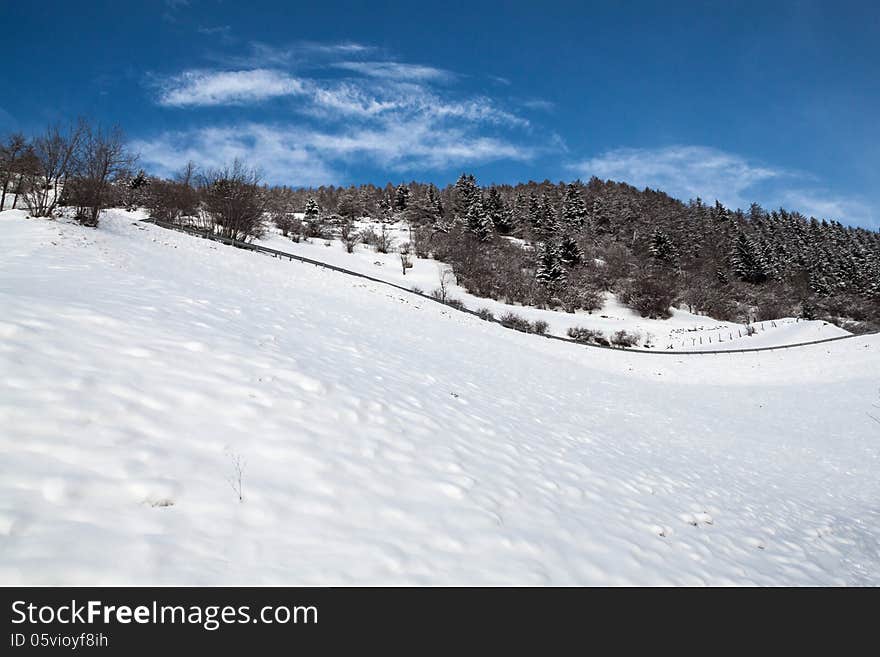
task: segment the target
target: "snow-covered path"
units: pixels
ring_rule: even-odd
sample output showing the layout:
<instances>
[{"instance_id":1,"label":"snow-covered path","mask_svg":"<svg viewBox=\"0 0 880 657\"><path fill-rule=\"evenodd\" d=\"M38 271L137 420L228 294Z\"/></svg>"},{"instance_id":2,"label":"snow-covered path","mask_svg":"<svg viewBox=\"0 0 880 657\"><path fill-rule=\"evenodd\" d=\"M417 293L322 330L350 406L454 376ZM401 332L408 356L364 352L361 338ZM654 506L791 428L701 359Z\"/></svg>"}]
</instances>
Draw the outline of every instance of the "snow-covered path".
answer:
<instances>
[{"instance_id":1,"label":"snow-covered path","mask_svg":"<svg viewBox=\"0 0 880 657\"><path fill-rule=\"evenodd\" d=\"M96 231L7 212L0 215L5 244L0 256L0 584L128 584L880 584L880 426L869 417L880 386L880 338L872 336L773 353L670 357L586 349L520 334L386 287L301 264L274 260L139 223L126 213L110 212ZM229 483L237 454L245 460L242 503Z\"/></svg>"}]
</instances>

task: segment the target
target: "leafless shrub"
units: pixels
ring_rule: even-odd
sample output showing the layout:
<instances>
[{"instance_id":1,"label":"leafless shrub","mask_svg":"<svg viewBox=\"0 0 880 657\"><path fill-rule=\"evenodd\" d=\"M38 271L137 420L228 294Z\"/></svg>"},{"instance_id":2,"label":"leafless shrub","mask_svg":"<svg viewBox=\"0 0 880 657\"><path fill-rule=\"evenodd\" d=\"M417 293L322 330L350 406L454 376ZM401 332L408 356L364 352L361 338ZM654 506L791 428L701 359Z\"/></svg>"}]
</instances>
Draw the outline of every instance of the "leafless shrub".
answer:
<instances>
[{"instance_id":1,"label":"leafless shrub","mask_svg":"<svg viewBox=\"0 0 880 657\"><path fill-rule=\"evenodd\" d=\"M630 333L624 330L619 330L612 335L611 340L612 345L624 348L632 347L637 345L640 339L639 333Z\"/></svg>"},{"instance_id":2,"label":"leafless shrub","mask_svg":"<svg viewBox=\"0 0 880 657\"><path fill-rule=\"evenodd\" d=\"M354 229L353 223L349 221L350 222L345 222L341 225L340 230L343 245L347 253L353 253L356 246L360 241L361 237Z\"/></svg>"},{"instance_id":3,"label":"leafless shrub","mask_svg":"<svg viewBox=\"0 0 880 657\"><path fill-rule=\"evenodd\" d=\"M447 267L442 267L439 272L439 287L431 295L445 302L448 297L450 289L454 282L455 278L453 271Z\"/></svg>"},{"instance_id":4,"label":"leafless shrub","mask_svg":"<svg viewBox=\"0 0 880 657\"><path fill-rule=\"evenodd\" d=\"M407 243L403 243L398 249L401 262L403 276L406 276L406 270L413 267L411 244Z\"/></svg>"},{"instance_id":5,"label":"leafless shrub","mask_svg":"<svg viewBox=\"0 0 880 657\"><path fill-rule=\"evenodd\" d=\"M568 337L578 342L587 343L596 343L598 338L603 337L602 331L580 327L573 327L568 329L567 333Z\"/></svg>"},{"instance_id":6,"label":"leafless shrub","mask_svg":"<svg viewBox=\"0 0 880 657\"><path fill-rule=\"evenodd\" d=\"M388 254L393 244L393 239L388 232L386 225L382 223L380 231L376 236L375 247L378 253Z\"/></svg>"},{"instance_id":7,"label":"leafless shrub","mask_svg":"<svg viewBox=\"0 0 880 657\"><path fill-rule=\"evenodd\" d=\"M249 168L236 159L231 167L210 171L202 177L202 189L203 203L201 214L209 223L214 231L224 237L243 241L251 237L259 237L264 231L262 220L266 207L266 201L261 189L259 173L254 169Z\"/></svg>"},{"instance_id":8,"label":"leafless shrub","mask_svg":"<svg viewBox=\"0 0 880 657\"><path fill-rule=\"evenodd\" d=\"M493 321L494 317L493 313L487 308L483 307L476 311L477 316L484 320L489 321Z\"/></svg>"},{"instance_id":9,"label":"leafless shrub","mask_svg":"<svg viewBox=\"0 0 880 657\"><path fill-rule=\"evenodd\" d=\"M532 326L530 322L524 318L512 312L507 312L499 318L499 322L505 327L524 332L532 332Z\"/></svg>"}]
</instances>

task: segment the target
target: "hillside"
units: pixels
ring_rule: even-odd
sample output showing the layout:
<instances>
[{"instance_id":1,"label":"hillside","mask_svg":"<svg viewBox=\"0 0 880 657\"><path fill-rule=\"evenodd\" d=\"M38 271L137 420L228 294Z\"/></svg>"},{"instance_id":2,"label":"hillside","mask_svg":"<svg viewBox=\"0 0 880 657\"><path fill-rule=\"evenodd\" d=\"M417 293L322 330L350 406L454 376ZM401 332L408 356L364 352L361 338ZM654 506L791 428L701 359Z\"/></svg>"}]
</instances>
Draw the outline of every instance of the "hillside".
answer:
<instances>
[{"instance_id":1,"label":"hillside","mask_svg":"<svg viewBox=\"0 0 880 657\"><path fill-rule=\"evenodd\" d=\"M569 328L579 327L597 330L608 338L621 329L638 337L637 347L661 350L691 351L740 349L793 344L849 335L848 331L824 321L786 318L756 322L754 334L749 335L746 325L716 319L672 307L670 318L661 320L643 317L617 299L616 295L606 292L602 308L591 312L580 310L572 313L507 303L471 294L451 276L449 284L449 296L462 302L470 310L488 309L496 318L508 313L513 313L530 321L545 321L550 335L565 336ZM412 267L404 274L396 247L410 240L410 227L404 221L385 226L393 251L384 254L365 244L354 245L353 253L347 253L342 242L336 237L295 242L273 230L255 243L357 272L404 287L430 293L438 288L441 272L452 270L448 264L429 258L411 257ZM358 229L380 230L381 224L360 220L355 224Z\"/></svg>"},{"instance_id":2,"label":"hillside","mask_svg":"<svg viewBox=\"0 0 880 657\"><path fill-rule=\"evenodd\" d=\"M0 212L5 247L0 256L0 583L14 584L880 584L879 426L868 414L877 414L880 336L868 336L768 353L669 356L589 349L511 331L398 290L306 265L267 258L141 223L136 214L109 210L97 230ZM236 460L243 462L240 502Z\"/></svg>"}]
</instances>

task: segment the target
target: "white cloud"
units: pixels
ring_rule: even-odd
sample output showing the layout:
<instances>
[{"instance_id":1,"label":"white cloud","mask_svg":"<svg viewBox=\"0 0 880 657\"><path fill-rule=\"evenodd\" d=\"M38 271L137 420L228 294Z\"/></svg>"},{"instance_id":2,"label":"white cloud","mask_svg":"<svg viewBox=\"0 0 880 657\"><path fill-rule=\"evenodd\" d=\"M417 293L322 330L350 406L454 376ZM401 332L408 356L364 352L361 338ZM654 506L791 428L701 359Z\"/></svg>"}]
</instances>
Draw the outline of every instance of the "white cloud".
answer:
<instances>
[{"instance_id":1,"label":"white cloud","mask_svg":"<svg viewBox=\"0 0 880 657\"><path fill-rule=\"evenodd\" d=\"M268 69L254 69L238 71L217 71L189 70L165 80L160 84L161 92L158 101L160 105L178 107L209 106L252 103L276 97L300 94L304 88L301 81L281 72Z\"/></svg>"},{"instance_id":2,"label":"white cloud","mask_svg":"<svg viewBox=\"0 0 880 657\"><path fill-rule=\"evenodd\" d=\"M709 203L719 200L730 207L743 207L749 203L742 194L754 185L791 174L784 170L753 163L740 156L704 146L672 146L664 148L650 149L622 148L608 151L599 156L569 166L584 179L594 175L600 178L624 181L636 187L649 187L659 189L683 200L699 197Z\"/></svg>"},{"instance_id":3,"label":"white cloud","mask_svg":"<svg viewBox=\"0 0 880 657\"><path fill-rule=\"evenodd\" d=\"M843 223L877 227L878 221L867 204L857 199L836 196L823 189L816 177L807 173L756 163L741 156L705 146L672 146L658 149L621 148L608 151L598 156L568 166L584 179L593 176L626 182L637 187L649 187L661 190L684 201L698 197L710 204L717 199L730 208L746 208L754 201L768 208L783 207L798 211L807 216L839 220Z\"/></svg>"},{"instance_id":4,"label":"white cloud","mask_svg":"<svg viewBox=\"0 0 880 657\"><path fill-rule=\"evenodd\" d=\"M836 196L824 190L812 190L794 189L781 192L781 204L788 208L797 210L809 217L823 218L880 230L880 218L875 215L870 205L860 200Z\"/></svg>"},{"instance_id":5,"label":"white cloud","mask_svg":"<svg viewBox=\"0 0 880 657\"><path fill-rule=\"evenodd\" d=\"M409 64L391 61L374 61L362 62L346 61L333 64L335 68L343 69L372 77L396 80L423 81L445 81L453 79L456 75L445 70L423 65Z\"/></svg>"},{"instance_id":6,"label":"white cloud","mask_svg":"<svg viewBox=\"0 0 880 657\"><path fill-rule=\"evenodd\" d=\"M534 155L532 150L498 138L469 134L466 130L455 128L439 129L429 121L414 120L375 127L358 127L336 132L294 125L275 125L256 123L168 132L153 139L133 141L132 148L140 153L141 161L159 173L169 175L191 160L207 168L223 166L236 158L262 169L268 182L293 185L317 185L343 182L339 168L350 163L366 160L393 171L405 171L443 168L461 164L471 165L501 159L527 160Z\"/></svg>"},{"instance_id":7,"label":"white cloud","mask_svg":"<svg viewBox=\"0 0 880 657\"><path fill-rule=\"evenodd\" d=\"M256 67L239 70L189 70L159 82L159 105L191 109L196 117L201 107L251 104L249 123L238 125L225 124L167 133L136 143L144 162L162 173L170 173L191 159L212 168L238 158L263 168L270 182L304 185L337 182L346 166L365 161L396 172L471 166L494 160L529 160L542 149L523 144L522 131L531 127L529 122L486 96L465 93L454 85L456 75L436 68L393 61L352 62L351 57L370 49L357 43L319 44L303 42L281 49L251 43L252 56L262 58ZM272 120L261 118L259 103L280 97L296 97L292 103L272 107ZM291 119L278 119L278 110L290 112ZM300 66L296 78L290 71Z\"/></svg>"}]
</instances>

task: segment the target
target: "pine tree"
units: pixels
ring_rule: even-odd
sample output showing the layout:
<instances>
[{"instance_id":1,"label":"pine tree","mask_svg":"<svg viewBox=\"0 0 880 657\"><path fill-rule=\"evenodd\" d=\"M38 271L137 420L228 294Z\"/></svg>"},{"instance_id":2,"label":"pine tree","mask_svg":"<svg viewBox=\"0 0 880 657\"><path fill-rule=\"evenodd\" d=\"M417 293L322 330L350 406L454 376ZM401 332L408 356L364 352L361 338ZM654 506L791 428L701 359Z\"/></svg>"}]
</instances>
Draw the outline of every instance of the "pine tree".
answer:
<instances>
[{"instance_id":1,"label":"pine tree","mask_svg":"<svg viewBox=\"0 0 880 657\"><path fill-rule=\"evenodd\" d=\"M548 241L543 244L539 258L536 273L536 280L541 284L547 287L557 287L566 281L566 273L561 261L557 247L552 242Z\"/></svg>"},{"instance_id":2,"label":"pine tree","mask_svg":"<svg viewBox=\"0 0 880 657\"><path fill-rule=\"evenodd\" d=\"M477 236L480 241L488 241L491 237L493 233L493 223L485 209L481 198L478 196L470 206L465 217L465 226L467 230Z\"/></svg>"},{"instance_id":3,"label":"pine tree","mask_svg":"<svg viewBox=\"0 0 880 657\"><path fill-rule=\"evenodd\" d=\"M497 187L493 185L488 191L484 204L485 209L496 231L501 234L509 234L512 229L512 221L511 214L506 205Z\"/></svg>"},{"instance_id":4,"label":"pine tree","mask_svg":"<svg viewBox=\"0 0 880 657\"><path fill-rule=\"evenodd\" d=\"M409 187L402 183L395 189L394 207L398 212L403 211L407 208L410 195L410 191Z\"/></svg>"},{"instance_id":5,"label":"pine tree","mask_svg":"<svg viewBox=\"0 0 880 657\"><path fill-rule=\"evenodd\" d=\"M438 191L435 185L429 184L427 196L429 210L430 209L435 214L437 218L441 217L443 212L443 205Z\"/></svg>"},{"instance_id":6,"label":"pine tree","mask_svg":"<svg viewBox=\"0 0 880 657\"><path fill-rule=\"evenodd\" d=\"M562 212L563 220L570 226L576 228L581 228L585 225L588 214L587 208L579 189L575 183L571 183L567 186L562 207Z\"/></svg>"},{"instance_id":7,"label":"pine tree","mask_svg":"<svg viewBox=\"0 0 880 657\"><path fill-rule=\"evenodd\" d=\"M549 236L555 235L559 229L556 215L556 211L552 204L551 200L547 194L543 194L541 198L538 211L540 219L539 221L540 229L543 233Z\"/></svg>"},{"instance_id":8,"label":"pine tree","mask_svg":"<svg viewBox=\"0 0 880 657\"><path fill-rule=\"evenodd\" d=\"M463 223L472 206L480 196L480 191L476 184L476 178L472 175L463 173L456 182L453 190L454 194L453 207L454 218L456 222Z\"/></svg>"},{"instance_id":9,"label":"pine tree","mask_svg":"<svg viewBox=\"0 0 880 657\"><path fill-rule=\"evenodd\" d=\"M318 204L314 197L309 197L306 203L304 211L304 219L308 222L313 222L318 219L320 211Z\"/></svg>"},{"instance_id":10,"label":"pine tree","mask_svg":"<svg viewBox=\"0 0 880 657\"><path fill-rule=\"evenodd\" d=\"M575 239L566 235L561 241L559 249L559 256L561 261L565 266L570 268L582 264L584 255L582 250Z\"/></svg>"},{"instance_id":11,"label":"pine tree","mask_svg":"<svg viewBox=\"0 0 880 657\"><path fill-rule=\"evenodd\" d=\"M542 223L542 219L541 204L536 192L533 189L529 194L527 208L527 213L528 219L534 231L540 232L543 228Z\"/></svg>"},{"instance_id":12,"label":"pine tree","mask_svg":"<svg viewBox=\"0 0 880 657\"><path fill-rule=\"evenodd\" d=\"M651 256L664 265L674 267L678 267L679 254L675 245L670 238L661 228L657 227L653 231L648 249Z\"/></svg>"},{"instance_id":13,"label":"pine tree","mask_svg":"<svg viewBox=\"0 0 880 657\"><path fill-rule=\"evenodd\" d=\"M752 283L760 283L767 279L766 266L759 248L754 241L741 232L736 239L731 257L731 263L734 271L741 280Z\"/></svg>"}]
</instances>

